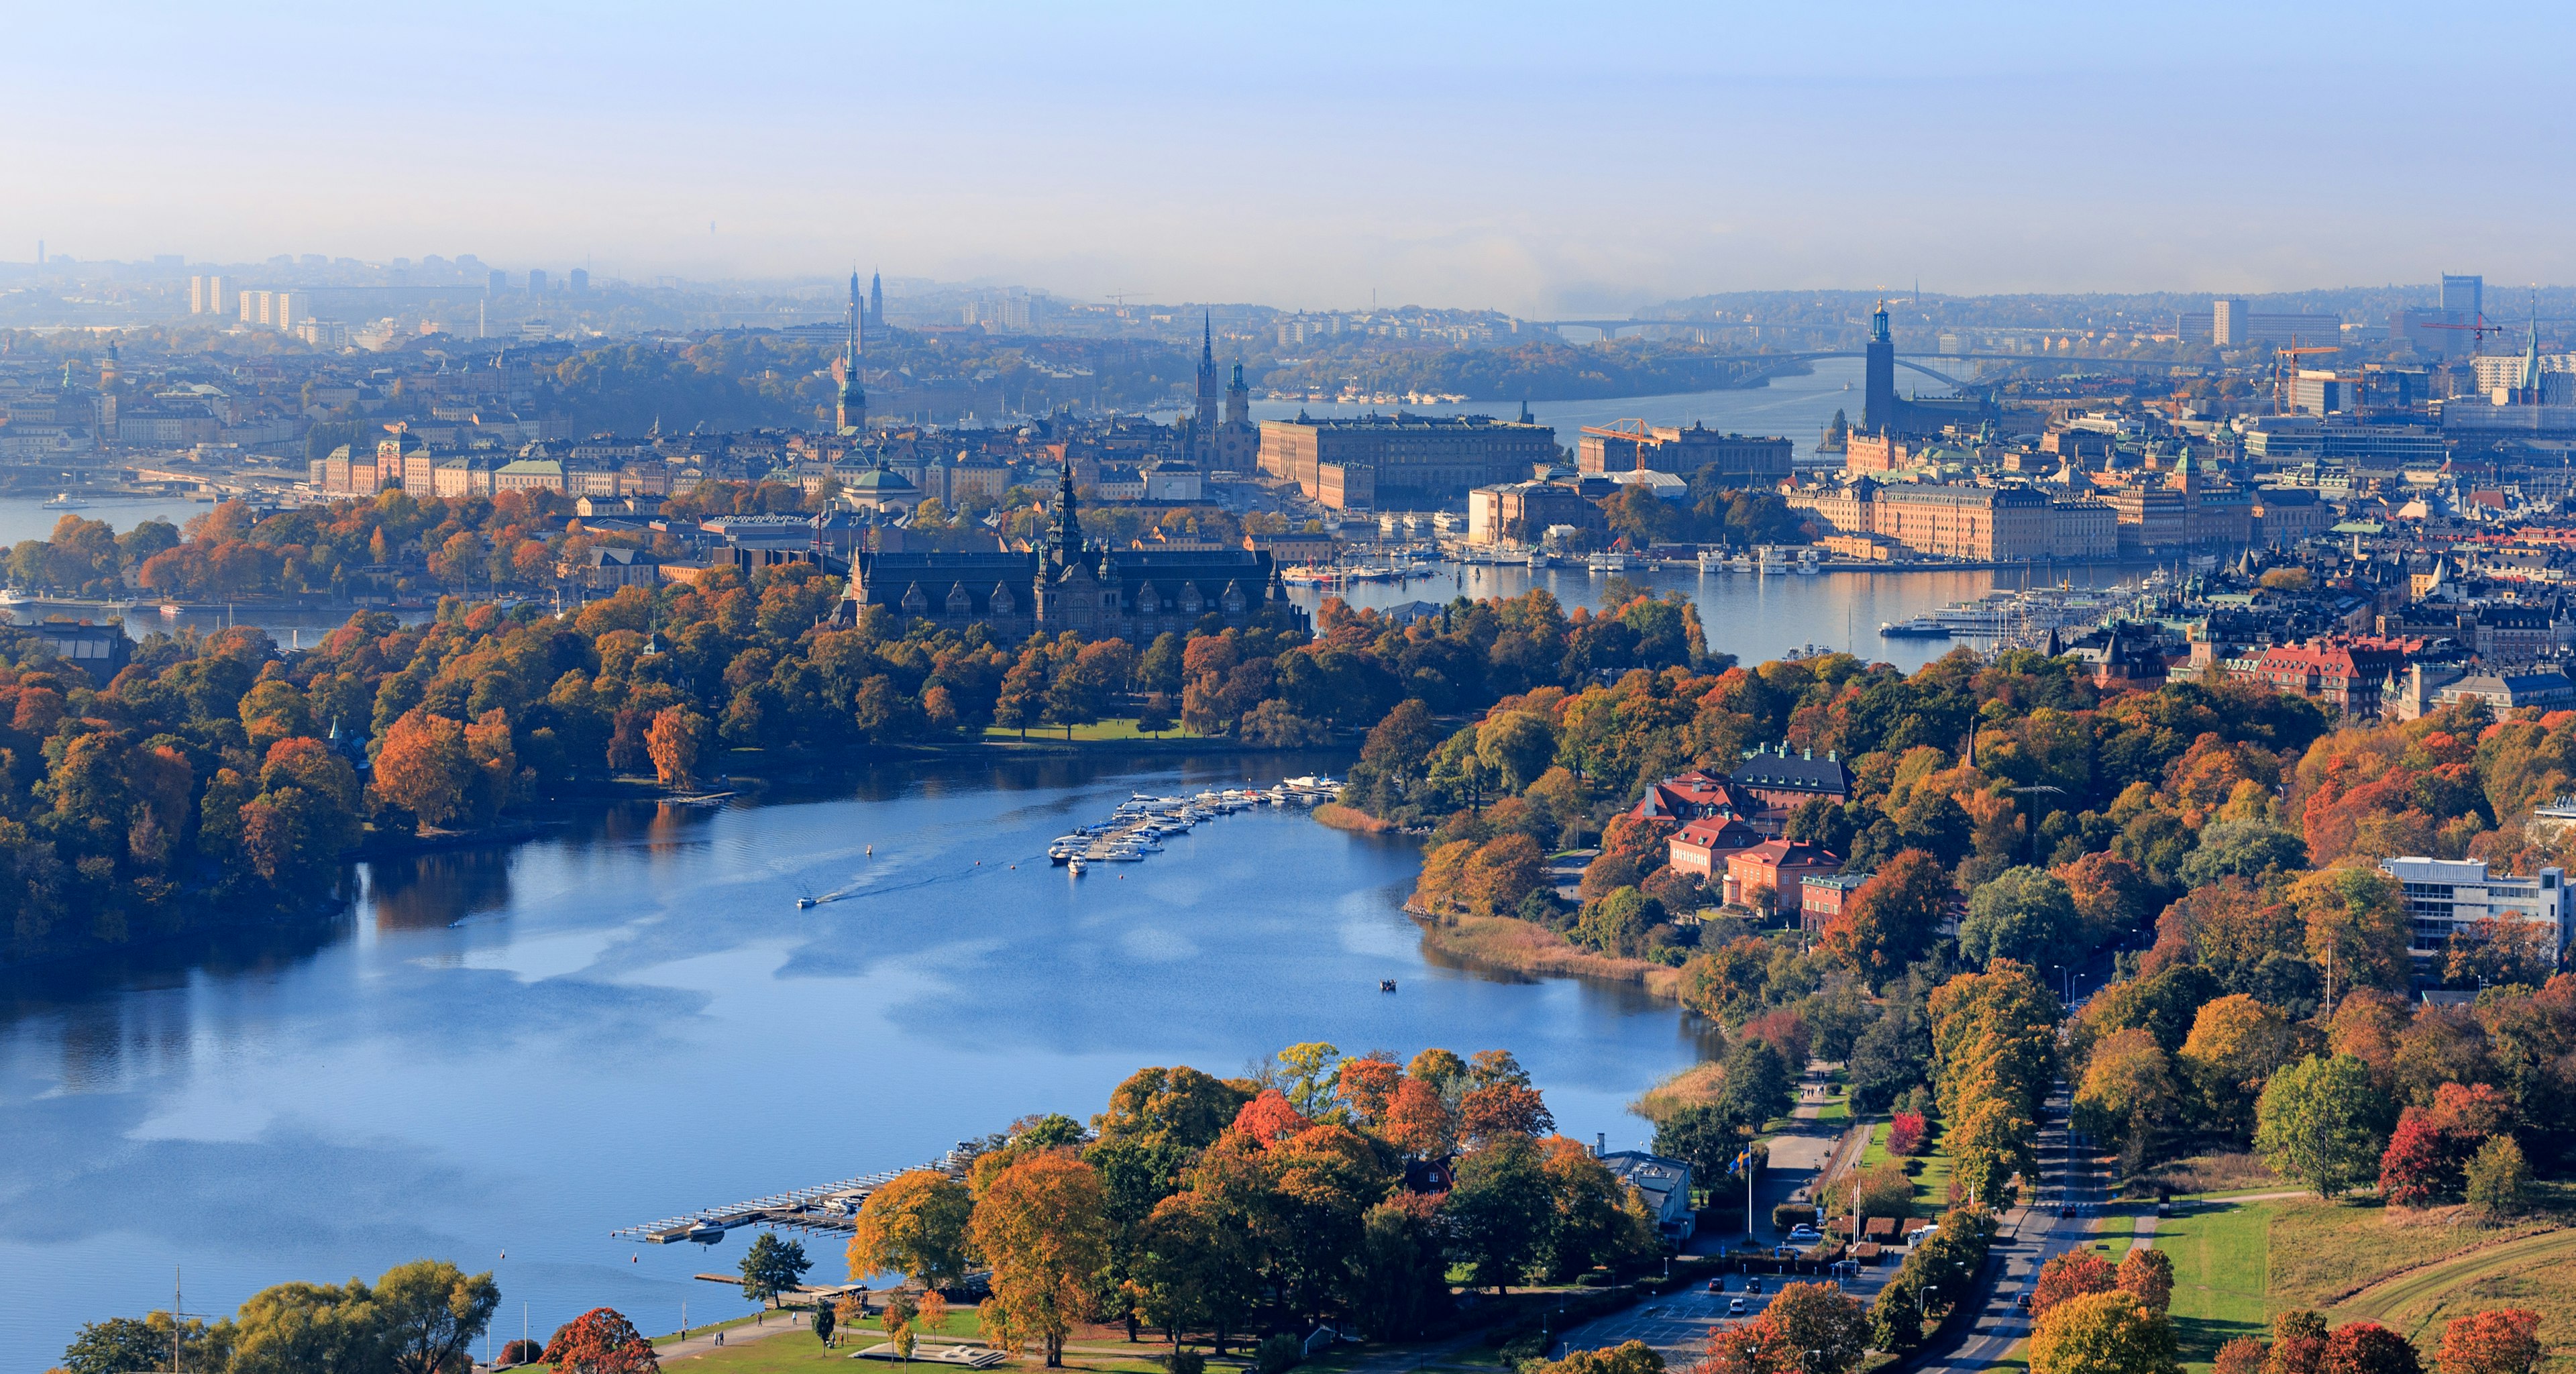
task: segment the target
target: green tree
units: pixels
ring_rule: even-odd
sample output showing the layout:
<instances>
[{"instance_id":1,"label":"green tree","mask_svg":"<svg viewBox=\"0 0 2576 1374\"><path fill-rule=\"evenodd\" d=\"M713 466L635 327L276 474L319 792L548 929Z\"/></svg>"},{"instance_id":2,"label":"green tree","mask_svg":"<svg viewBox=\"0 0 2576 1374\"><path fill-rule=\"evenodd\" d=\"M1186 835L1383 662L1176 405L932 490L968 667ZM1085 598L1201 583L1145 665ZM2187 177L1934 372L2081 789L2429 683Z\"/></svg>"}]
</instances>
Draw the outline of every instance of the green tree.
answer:
<instances>
[{"instance_id":1,"label":"green tree","mask_svg":"<svg viewBox=\"0 0 2576 1374\"><path fill-rule=\"evenodd\" d=\"M486 1330L501 1295L489 1272L468 1276L450 1262L423 1259L394 1267L379 1277L372 1294L394 1374L461 1374L472 1366L471 1344Z\"/></svg>"},{"instance_id":2,"label":"green tree","mask_svg":"<svg viewBox=\"0 0 2576 1374\"><path fill-rule=\"evenodd\" d=\"M2062 879L2043 869L2025 866L2011 868L1975 888L1957 933L1962 957L1975 966L1999 958L2010 958L2042 967L2067 961L2079 951L2082 926L2072 895Z\"/></svg>"},{"instance_id":3,"label":"green tree","mask_svg":"<svg viewBox=\"0 0 2576 1374\"><path fill-rule=\"evenodd\" d=\"M1501 1293L1525 1276L1535 1263L1553 1220L1553 1193L1535 1142L1516 1134L1499 1134L1459 1161L1454 1186L1442 1211L1450 1229L1452 1261L1469 1269L1474 1284L1491 1284Z\"/></svg>"},{"instance_id":4,"label":"green tree","mask_svg":"<svg viewBox=\"0 0 2576 1374\"><path fill-rule=\"evenodd\" d=\"M2487 1217L2498 1218L2519 1214L2527 1205L2530 1170L2521 1148L2510 1135L2498 1134L2483 1144L2467 1166L2467 1199L2471 1206Z\"/></svg>"},{"instance_id":5,"label":"green tree","mask_svg":"<svg viewBox=\"0 0 2576 1374\"><path fill-rule=\"evenodd\" d=\"M783 1241L773 1232L765 1231L754 1239L740 1264L743 1294L747 1299L767 1305L799 1286L811 1266L800 1240Z\"/></svg>"},{"instance_id":6,"label":"green tree","mask_svg":"<svg viewBox=\"0 0 2576 1374\"><path fill-rule=\"evenodd\" d=\"M2376 1176L2387 1127L2384 1096L2373 1088L2368 1067L2356 1057L2341 1054L2331 1057L2311 1056L2276 1072L2258 1100L2255 1146L2270 1168L2311 1188L2320 1198L2331 1199L2371 1182Z\"/></svg>"}]
</instances>

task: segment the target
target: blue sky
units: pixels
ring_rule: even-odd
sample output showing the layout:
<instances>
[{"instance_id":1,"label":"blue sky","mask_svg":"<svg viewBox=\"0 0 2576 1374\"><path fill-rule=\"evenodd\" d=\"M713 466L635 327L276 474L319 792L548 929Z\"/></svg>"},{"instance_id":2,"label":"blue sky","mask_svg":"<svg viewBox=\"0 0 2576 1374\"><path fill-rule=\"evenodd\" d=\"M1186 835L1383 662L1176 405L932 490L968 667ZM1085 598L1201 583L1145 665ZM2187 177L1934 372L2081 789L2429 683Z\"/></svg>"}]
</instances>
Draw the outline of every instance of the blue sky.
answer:
<instances>
[{"instance_id":1,"label":"blue sky","mask_svg":"<svg viewBox=\"0 0 2576 1374\"><path fill-rule=\"evenodd\" d=\"M495 264L709 277L825 273L854 262L900 275L1322 308L1386 301L1582 314L1711 290L1923 284L1933 291L2266 290L2430 280L2441 270L2482 271L2494 282L2569 281L2570 139L2562 94L2571 12L2534 5L1103 5L245 5L57 7L12 18L0 85L0 258L29 258L37 238L78 257L477 254Z\"/></svg>"}]
</instances>

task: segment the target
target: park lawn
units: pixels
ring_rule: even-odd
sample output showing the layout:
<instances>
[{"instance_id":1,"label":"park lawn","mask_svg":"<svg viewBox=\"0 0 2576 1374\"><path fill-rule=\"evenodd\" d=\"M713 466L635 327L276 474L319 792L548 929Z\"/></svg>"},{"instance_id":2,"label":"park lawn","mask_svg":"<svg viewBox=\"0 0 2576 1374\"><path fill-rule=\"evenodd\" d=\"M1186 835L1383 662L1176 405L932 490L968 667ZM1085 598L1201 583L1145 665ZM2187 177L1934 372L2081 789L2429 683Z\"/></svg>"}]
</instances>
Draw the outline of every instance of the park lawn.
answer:
<instances>
[{"instance_id":1,"label":"park lawn","mask_svg":"<svg viewBox=\"0 0 2576 1374\"><path fill-rule=\"evenodd\" d=\"M677 1365L709 1374L721 1369L726 1374L807 1374L831 1367L847 1368L848 1344L839 1350L826 1349L810 1330L800 1329L706 1352L700 1355L663 1359L665 1366Z\"/></svg>"},{"instance_id":2,"label":"park lawn","mask_svg":"<svg viewBox=\"0 0 2576 1374\"><path fill-rule=\"evenodd\" d=\"M1156 736L1139 732L1135 718L1116 718L1071 727L1070 740L1075 743L1167 740L1201 738L1177 723ZM1067 742L1067 727L1031 725L1026 738L1031 742ZM986 740L1019 742L1022 732L1012 727L988 726L983 734Z\"/></svg>"},{"instance_id":3,"label":"park lawn","mask_svg":"<svg viewBox=\"0 0 2576 1374\"><path fill-rule=\"evenodd\" d=\"M1939 1217L1947 1208L1952 1161L1937 1138L1929 1154L1902 1159L1912 1175L1915 1187L1914 1213L1922 1217ZM1891 1162L1885 1146L1893 1123L1881 1122L1874 1126L1861 1160L1862 1168L1871 1168Z\"/></svg>"},{"instance_id":4,"label":"park lawn","mask_svg":"<svg viewBox=\"0 0 2576 1374\"><path fill-rule=\"evenodd\" d=\"M2552 1223L2531 1223L2499 1228L2465 1228L2454 1225L2390 1225L2390 1213L2378 1206L2284 1199L2246 1206L2270 1211L2271 1300L2275 1309L2326 1308L2387 1277L2470 1248L2494 1245L2555 1228Z\"/></svg>"},{"instance_id":5,"label":"park lawn","mask_svg":"<svg viewBox=\"0 0 2576 1374\"><path fill-rule=\"evenodd\" d=\"M2271 1276L2271 1206L2263 1203L2194 1209L2158 1222L2153 1243L2170 1258L2175 1273L2170 1309L2184 1362L2193 1371L2209 1370L2219 1345L2239 1336L2263 1337L2268 1329L2267 1291Z\"/></svg>"},{"instance_id":6,"label":"park lawn","mask_svg":"<svg viewBox=\"0 0 2576 1374\"><path fill-rule=\"evenodd\" d=\"M1826 1102L1820 1107L1815 1119L1823 1124L1847 1125L1851 1119L1850 1107L1847 1098L1836 1098Z\"/></svg>"}]
</instances>

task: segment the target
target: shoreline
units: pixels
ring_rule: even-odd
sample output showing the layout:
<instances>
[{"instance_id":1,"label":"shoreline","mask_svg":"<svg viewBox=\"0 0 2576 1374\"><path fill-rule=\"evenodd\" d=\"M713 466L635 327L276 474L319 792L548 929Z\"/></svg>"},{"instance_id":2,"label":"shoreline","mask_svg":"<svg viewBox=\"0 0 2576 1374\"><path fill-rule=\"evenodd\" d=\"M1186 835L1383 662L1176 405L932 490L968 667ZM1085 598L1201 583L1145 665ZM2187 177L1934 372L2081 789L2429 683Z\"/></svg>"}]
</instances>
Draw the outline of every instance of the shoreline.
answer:
<instances>
[{"instance_id":1,"label":"shoreline","mask_svg":"<svg viewBox=\"0 0 2576 1374\"><path fill-rule=\"evenodd\" d=\"M1658 1001L1669 1002L1677 1011L1686 1011L1679 1000L1681 969L1651 962L1600 954L1573 944L1557 932L1519 918L1463 915L1444 922L1407 902L1404 911L1422 931L1426 947L1461 963L1531 978L1562 977L1637 987Z\"/></svg>"}]
</instances>

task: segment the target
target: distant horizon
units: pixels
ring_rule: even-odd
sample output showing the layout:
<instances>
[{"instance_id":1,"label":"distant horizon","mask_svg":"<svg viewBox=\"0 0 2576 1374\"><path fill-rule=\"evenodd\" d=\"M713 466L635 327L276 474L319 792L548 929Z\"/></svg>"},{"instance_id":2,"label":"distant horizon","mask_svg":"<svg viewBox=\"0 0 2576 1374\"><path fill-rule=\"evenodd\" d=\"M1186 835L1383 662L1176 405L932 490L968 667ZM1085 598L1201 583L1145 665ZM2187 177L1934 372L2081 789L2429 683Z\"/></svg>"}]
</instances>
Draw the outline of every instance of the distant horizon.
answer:
<instances>
[{"instance_id":1,"label":"distant horizon","mask_svg":"<svg viewBox=\"0 0 2576 1374\"><path fill-rule=\"evenodd\" d=\"M1288 309L1351 309L1366 301L1470 302L1530 319L1596 315L1763 284L1906 290L1917 280L1951 295L2194 293L2281 295L2321 281L2389 282L2474 263L2493 281L2576 280L2576 188L2552 174L2576 149L2554 98L2576 14L2509 0L2464 34L2399 5L1782 9L1642 3L1574 17L1546 8L1321 4L1282 14L1153 4L1075 11L1019 3L857 8L790 2L739 16L647 1L615 15L469 2L430 15L268 2L220 10L34 9L12 29L28 62L0 98L0 243L130 261L179 247L204 261L257 260L250 246L324 244L379 262L465 243L492 262L582 264L635 280L759 281L889 262L935 280L1043 282L1072 298L1252 299Z\"/></svg>"}]
</instances>

